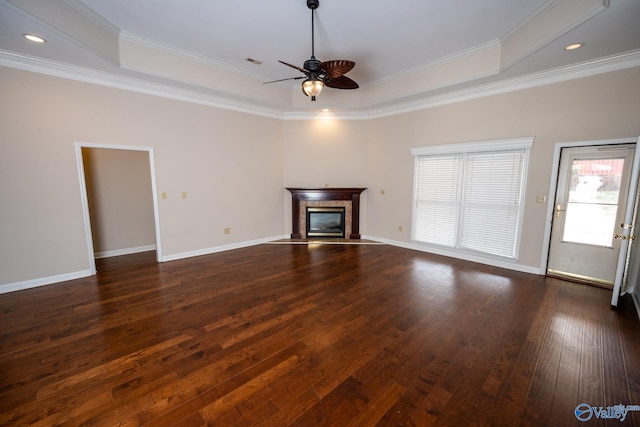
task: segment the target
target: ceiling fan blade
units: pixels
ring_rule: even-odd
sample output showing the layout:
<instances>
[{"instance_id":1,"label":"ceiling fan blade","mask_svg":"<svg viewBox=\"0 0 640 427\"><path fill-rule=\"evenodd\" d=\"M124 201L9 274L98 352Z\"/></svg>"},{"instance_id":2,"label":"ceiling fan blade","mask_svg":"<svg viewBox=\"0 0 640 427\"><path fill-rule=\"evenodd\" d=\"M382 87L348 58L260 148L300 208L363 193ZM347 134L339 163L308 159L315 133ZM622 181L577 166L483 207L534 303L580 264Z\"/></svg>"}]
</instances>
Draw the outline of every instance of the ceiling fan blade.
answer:
<instances>
[{"instance_id":1,"label":"ceiling fan blade","mask_svg":"<svg viewBox=\"0 0 640 427\"><path fill-rule=\"evenodd\" d=\"M265 82L261 83L263 84L267 84L284 81L291 80L295 80L304 78L307 76L298 76L300 77L295 77L287 78L276 80Z\"/></svg>"},{"instance_id":2,"label":"ceiling fan blade","mask_svg":"<svg viewBox=\"0 0 640 427\"><path fill-rule=\"evenodd\" d=\"M305 69L289 63L280 60L277 62L279 62L285 65L298 70L306 74L307 76L309 73L309 71Z\"/></svg>"},{"instance_id":3,"label":"ceiling fan blade","mask_svg":"<svg viewBox=\"0 0 640 427\"><path fill-rule=\"evenodd\" d=\"M355 66L355 62L347 60L333 60L331 61L325 61L320 64L320 69L324 70L328 78L334 79L339 77L343 75L349 71Z\"/></svg>"},{"instance_id":4,"label":"ceiling fan blade","mask_svg":"<svg viewBox=\"0 0 640 427\"><path fill-rule=\"evenodd\" d=\"M344 76L341 76L336 78L326 80L324 84L328 87L338 89L356 89L360 86L354 81L348 77Z\"/></svg>"}]
</instances>

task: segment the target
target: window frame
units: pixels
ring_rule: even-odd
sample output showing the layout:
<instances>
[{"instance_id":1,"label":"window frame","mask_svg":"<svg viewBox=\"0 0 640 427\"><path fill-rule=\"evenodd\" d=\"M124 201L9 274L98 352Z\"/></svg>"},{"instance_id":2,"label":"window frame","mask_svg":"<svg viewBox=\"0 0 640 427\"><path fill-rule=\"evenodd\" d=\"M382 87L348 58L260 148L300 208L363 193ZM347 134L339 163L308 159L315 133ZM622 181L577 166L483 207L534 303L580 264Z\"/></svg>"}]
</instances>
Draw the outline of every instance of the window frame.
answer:
<instances>
[{"instance_id":1,"label":"window frame","mask_svg":"<svg viewBox=\"0 0 640 427\"><path fill-rule=\"evenodd\" d=\"M443 249L454 253L467 254L508 261L517 262L519 258L526 191L530 151L534 141L534 137L519 138L452 144L417 147L411 148L411 152L414 157L414 172L411 239L414 243L424 246ZM460 234L464 200L459 200L458 215L459 215L457 232L455 238L455 246L449 246L417 240L416 236L418 181L418 165L421 157L432 156L462 156L462 167L459 179L463 181L466 170L466 157L470 154L487 154L503 152L515 152L522 151L522 173L520 185L520 196L518 210L518 219L515 234L513 257L494 254L486 252L460 247ZM465 190L461 186L460 194Z\"/></svg>"}]
</instances>

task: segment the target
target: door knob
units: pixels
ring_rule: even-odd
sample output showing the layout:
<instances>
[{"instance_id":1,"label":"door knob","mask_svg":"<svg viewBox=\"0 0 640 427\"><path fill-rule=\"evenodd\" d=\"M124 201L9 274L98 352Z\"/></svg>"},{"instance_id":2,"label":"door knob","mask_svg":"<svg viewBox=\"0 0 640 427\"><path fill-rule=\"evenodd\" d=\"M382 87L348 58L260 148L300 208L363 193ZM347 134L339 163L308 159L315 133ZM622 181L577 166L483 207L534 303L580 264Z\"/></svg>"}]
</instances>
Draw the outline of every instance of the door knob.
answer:
<instances>
[{"instance_id":1,"label":"door knob","mask_svg":"<svg viewBox=\"0 0 640 427\"><path fill-rule=\"evenodd\" d=\"M561 205L559 204L557 204L555 209L556 211L556 218L559 218L560 216L560 212L564 212L565 210L566 209L561 209Z\"/></svg>"}]
</instances>

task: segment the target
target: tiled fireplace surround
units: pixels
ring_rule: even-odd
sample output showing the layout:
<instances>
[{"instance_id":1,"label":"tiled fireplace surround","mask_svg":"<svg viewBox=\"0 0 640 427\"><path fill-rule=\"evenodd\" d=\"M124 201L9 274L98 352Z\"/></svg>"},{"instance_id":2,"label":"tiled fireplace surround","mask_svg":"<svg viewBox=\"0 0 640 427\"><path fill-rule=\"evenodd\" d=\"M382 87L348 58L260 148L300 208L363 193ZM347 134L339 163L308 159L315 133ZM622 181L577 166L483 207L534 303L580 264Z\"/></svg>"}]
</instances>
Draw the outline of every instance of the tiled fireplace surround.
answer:
<instances>
[{"instance_id":1,"label":"tiled fireplace surround","mask_svg":"<svg viewBox=\"0 0 640 427\"><path fill-rule=\"evenodd\" d=\"M292 228L291 239L306 239L306 207L345 207L345 235L347 239L360 239L359 224L360 200L360 194L367 188L287 188L292 197Z\"/></svg>"}]
</instances>

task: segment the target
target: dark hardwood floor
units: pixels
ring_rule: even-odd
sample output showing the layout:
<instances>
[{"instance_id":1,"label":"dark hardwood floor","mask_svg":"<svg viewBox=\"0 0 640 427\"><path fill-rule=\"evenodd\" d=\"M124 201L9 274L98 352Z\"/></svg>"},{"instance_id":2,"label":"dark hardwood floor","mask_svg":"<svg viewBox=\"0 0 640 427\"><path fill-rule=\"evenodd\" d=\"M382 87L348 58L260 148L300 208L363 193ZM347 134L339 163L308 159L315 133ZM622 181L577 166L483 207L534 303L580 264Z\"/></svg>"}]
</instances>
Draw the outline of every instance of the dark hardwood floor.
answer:
<instances>
[{"instance_id":1,"label":"dark hardwood floor","mask_svg":"<svg viewBox=\"0 0 640 427\"><path fill-rule=\"evenodd\" d=\"M617 312L609 308L611 291L382 245L264 245L157 265L153 253L99 260L97 276L0 296L0 425L129 426L141 425L164 426L240 425L263 426L573 426L640 426L640 412L628 412L626 420L593 418L587 422L578 421L573 411L582 402L598 407L620 404L640 405L640 325L634 308L625 301Z\"/></svg>"}]
</instances>

